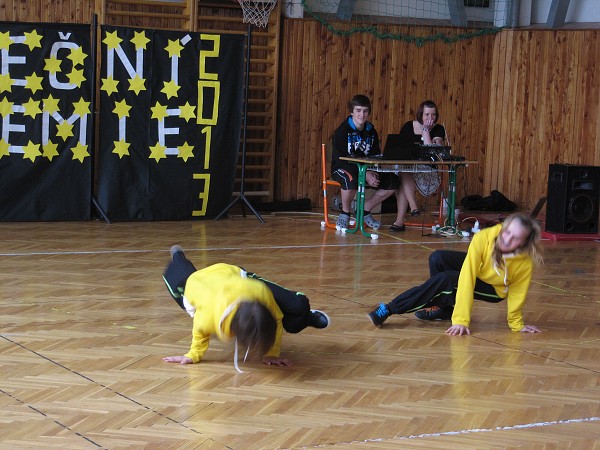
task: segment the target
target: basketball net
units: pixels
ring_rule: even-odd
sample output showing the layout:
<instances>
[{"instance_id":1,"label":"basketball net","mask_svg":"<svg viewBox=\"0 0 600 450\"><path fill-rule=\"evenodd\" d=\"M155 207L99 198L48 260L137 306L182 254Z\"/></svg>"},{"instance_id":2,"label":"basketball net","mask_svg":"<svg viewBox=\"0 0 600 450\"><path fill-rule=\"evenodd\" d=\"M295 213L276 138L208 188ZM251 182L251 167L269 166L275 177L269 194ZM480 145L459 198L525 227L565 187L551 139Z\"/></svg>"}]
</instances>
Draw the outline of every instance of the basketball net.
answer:
<instances>
[{"instance_id":1,"label":"basketball net","mask_svg":"<svg viewBox=\"0 0 600 450\"><path fill-rule=\"evenodd\" d=\"M242 8L243 14L243 22L252 24L259 27L266 27L268 23L269 17L271 12L275 6L277 0L237 0Z\"/></svg>"}]
</instances>

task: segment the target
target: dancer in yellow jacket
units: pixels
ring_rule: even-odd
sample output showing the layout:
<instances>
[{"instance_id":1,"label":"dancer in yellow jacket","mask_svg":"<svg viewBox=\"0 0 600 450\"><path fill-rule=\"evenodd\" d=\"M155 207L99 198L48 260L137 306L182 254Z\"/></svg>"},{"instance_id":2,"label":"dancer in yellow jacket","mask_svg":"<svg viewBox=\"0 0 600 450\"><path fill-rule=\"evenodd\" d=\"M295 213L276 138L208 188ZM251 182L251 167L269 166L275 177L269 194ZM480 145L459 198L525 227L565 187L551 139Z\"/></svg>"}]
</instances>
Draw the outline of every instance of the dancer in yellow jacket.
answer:
<instances>
[{"instance_id":1,"label":"dancer in yellow jacket","mask_svg":"<svg viewBox=\"0 0 600 450\"><path fill-rule=\"evenodd\" d=\"M516 213L506 218L503 223L485 229L474 235L467 253L447 250L439 250L432 253L429 258L430 280L399 295L387 304L381 304L370 313L369 317L375 325L380 326L391 314L401 314L416 311L415 315L421 320L445 320L452 319L452 326L445 332L450 335L470 334L470 319L474 299L497 303L507 299L507 320L511 331L540 332L538 328L524 323L522 312L535 263L541 261L540 250L540 240L541 232L538 223L527 215Z\"/></svg>"},{"instance_id":2,"label":"dancer in yellow jacket","mask_svg":"<svg viewBox=\"0 0 600 450\"><path fill-rule=\"evenodd\" d=\"M238 371L237 358L238 343L247 349L246 357L250 354L263 358L263 363L283 366L292 364L288 359L280 357L282 329L295 334L310 325L316 328L326 328L330 321L328 316L323 312L311 309L307 298L302 293L291 291L260 277L237 266L221 263L198 270L185 256L180 246L173 246L171 250L172 260L166 268L163 278L173 298L193 319L192 343L189 352L182 356L170 356L162 359L166 362L172 362L186 364L199 362L208 348L210 336L214 334L221 340L227 341L235 338L235 350L234 363Z\"/></svg>"}]
</instances>

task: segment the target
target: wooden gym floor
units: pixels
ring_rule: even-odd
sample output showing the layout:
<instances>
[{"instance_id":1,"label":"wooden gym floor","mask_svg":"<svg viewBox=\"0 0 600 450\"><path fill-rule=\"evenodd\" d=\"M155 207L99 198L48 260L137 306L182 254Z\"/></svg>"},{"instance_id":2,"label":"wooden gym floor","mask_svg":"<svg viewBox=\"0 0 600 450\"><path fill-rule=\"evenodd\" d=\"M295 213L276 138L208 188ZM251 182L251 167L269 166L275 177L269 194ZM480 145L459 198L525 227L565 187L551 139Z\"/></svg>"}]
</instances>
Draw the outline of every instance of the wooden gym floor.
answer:
<instances>
[{"instance_id":1,"label":"wooden gym floor","mask_svg":"<svg viewBox=\"0 0 600 450\"><path fill-rule=\"evenodd\" d=\"M600 449L600 244L596 242L545 242L545 263L535 274L525 312L526 322L543 328L543 334L515 334L506 327L506 304L475 303L471 336L449 337L444 334L449 322L421 322L412 315L394 316L379 330L365 316L377 304L426 279L428 256L433 249L467 249L468 239L426 236L418 227L396 235L383 230L378 241L321 229L319 213L264 215L264 225L251 214L218 221L119 223L0 223L0 449L43 448L280 449L505 448ZM169 298L161 278L171 244L180 243L198 267L220 262L237 264L283 285L306 292L313 307L328 312L333 325L325 330L306 329L298 335L283 334L282 354L295 362L291 367L281 368L252 363L240 364L244 374L234 370L232 345L213 339L204 361L195 365L164 364L160 357L187 353L192 320Z\"/></svg>"}]
</instances>

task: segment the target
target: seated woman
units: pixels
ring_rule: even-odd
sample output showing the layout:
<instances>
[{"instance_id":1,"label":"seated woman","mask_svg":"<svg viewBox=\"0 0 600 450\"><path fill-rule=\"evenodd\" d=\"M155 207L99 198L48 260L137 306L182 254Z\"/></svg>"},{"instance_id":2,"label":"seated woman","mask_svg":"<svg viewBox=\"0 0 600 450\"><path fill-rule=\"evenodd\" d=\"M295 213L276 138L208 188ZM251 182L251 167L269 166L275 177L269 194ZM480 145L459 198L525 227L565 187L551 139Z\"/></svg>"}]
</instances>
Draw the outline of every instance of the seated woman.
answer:
<instances>
[{"instance_id":1,"label":"seated woman","mask_svg":"<svg viewBox=\"0 0 600 450\"><path fill-rule=\"evenodd\" d=\"M446 136L445 130L443 126L437 123L438 119L438 110L436 104L430 100L426 100L419 105L416 111L416 119L407 122L401 127L400 134L409 135L414 136L414 142L420 142L425 145L442 145ZM413 175L409 173L399 173L400 186L397 192L397 203L398 209L396 220L389 231L405 231L404 216L409 206L413 217L420 215L416 199L416 187Z\"/></svg>"}]
</instances>

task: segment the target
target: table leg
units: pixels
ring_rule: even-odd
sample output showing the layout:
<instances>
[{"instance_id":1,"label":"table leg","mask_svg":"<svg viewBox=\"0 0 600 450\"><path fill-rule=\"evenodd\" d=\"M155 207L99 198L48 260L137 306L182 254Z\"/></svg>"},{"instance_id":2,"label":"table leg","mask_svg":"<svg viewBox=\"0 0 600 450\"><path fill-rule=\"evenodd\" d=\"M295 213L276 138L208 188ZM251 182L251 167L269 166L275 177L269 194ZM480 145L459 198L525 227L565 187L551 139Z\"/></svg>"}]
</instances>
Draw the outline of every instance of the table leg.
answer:
<instances>
[{"instance_id":1,"label":"table leg","mask_svg":"<svg viewBox=\"0 0 600 450\"><path fill-rule=\"evenodd\" d=\"M375 239L377 235L366 232L364 228L364 212L365 196L366 180L367 164L356 163L359 171L358 178L358 185L356 207L356 222L354 228L346 230L346 233L356 233L359 229L364 236Z\"/></svg>"},{"instance_id":2,"label":"table leg","mask_svg":"<svg viewBox=\"0 0 600 450\"><path fill-rule=\"evenodd\" d=\"M449 169L448 175L449 179L448 188L448 221L447 226L452 228L456 228L455 206L456 204L456 167L452 164Z\"/></svg>"}]
</instances>

